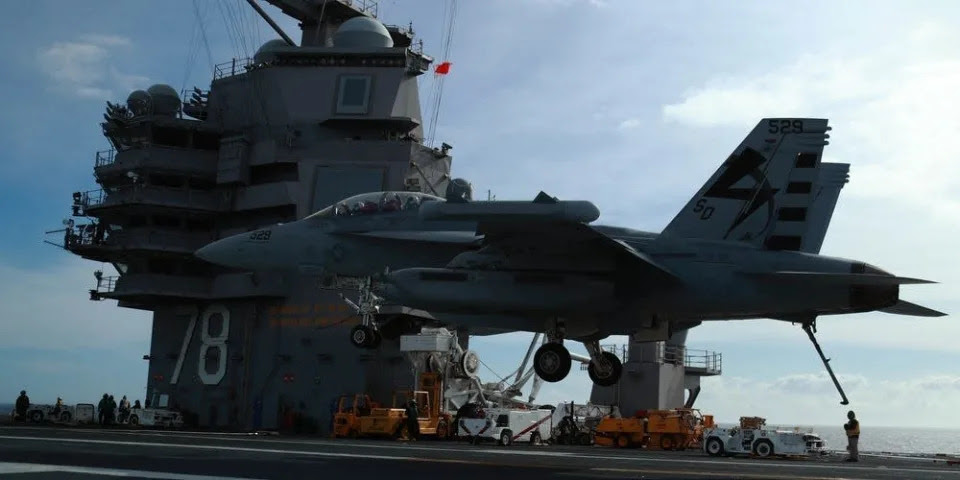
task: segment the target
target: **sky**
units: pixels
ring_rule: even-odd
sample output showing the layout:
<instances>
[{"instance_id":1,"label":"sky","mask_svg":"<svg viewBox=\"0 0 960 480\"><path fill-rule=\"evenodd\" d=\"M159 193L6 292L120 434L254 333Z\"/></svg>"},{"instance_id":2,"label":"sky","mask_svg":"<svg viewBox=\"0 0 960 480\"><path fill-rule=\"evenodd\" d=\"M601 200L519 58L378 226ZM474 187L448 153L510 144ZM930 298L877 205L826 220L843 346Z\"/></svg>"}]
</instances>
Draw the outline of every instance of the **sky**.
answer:
<instances>
[{"instance_id":1,"label":"sky","mask_svg":"<svg viewBox=\"0 0 960 480\"><path fill-rule=\"evenodd\" d=\"M602 212L599 222L659 232L762 117L828 117L833 128L824 160L850 163L850 182L843 190L821 254L862 260L899 275L936 280L939 284L902 287L901 297L948 313L960 312L960 277L956 239L960 234L960 92L959 3L953 2L814 1L789 9L771 2L638 2L630 0L496 0L460 3L447 59L453 64L444 86L436 138L453 146L454 174L472 181L477 198L490 191L499 199L532 199L541 189L559 198L592 200ZM150 314L87 299L98 263L82 260L42 242L69 214L71 192L96 188L92 175L95 151L109 148L98 127L106 100L121 102L131 90L162 82L177 88L208 87L213 64L249 55L274 35L242 0L100 1L35 0L8 4L0 21L0 203L7 205L0 249L0 404L25 387L39 403L63 395L68 402L92 401L105 391L142 397L150 332ZM870 313L820 319L818 336L864 425L960 427L954 409L960 402L960 329L954 315L933 319ZM711 322L691 330L687 346L723 353L723 375L705 380L696 406L726 422L758 414L777 424L815 425L843 423L846 412L801 328L769 320ZM412 24L428 53L442 59L444 0L380 0L380 19L389 24ZM484 381L515 369L532 334L516 333L472 340L487 365ZM588 397L587 373L574 369L565 381L544 386L538 400L545 403ZM296 24L265 5L286 31L299 40ZM433 77L426 74L420 81L426 119Z\"/></svg>"}]
</instances>

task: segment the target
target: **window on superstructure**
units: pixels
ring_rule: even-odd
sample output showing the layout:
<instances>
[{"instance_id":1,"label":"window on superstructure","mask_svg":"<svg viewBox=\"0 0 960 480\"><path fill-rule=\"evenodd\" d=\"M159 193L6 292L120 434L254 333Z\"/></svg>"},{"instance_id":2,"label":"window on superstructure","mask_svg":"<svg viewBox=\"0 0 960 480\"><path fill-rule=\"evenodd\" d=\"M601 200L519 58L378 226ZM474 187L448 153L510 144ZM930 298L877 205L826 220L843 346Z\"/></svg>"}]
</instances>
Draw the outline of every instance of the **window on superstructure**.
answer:
<instances>
[{"instance_id":1,"label":"window on superstructure","mask_svg":"<svg viewBox=\"0 0 960 480\"><path fill-rule=\"evenodd\" d=\"M338 90L337 105L336 113L340 114L364 114L368 113L371 80L371 76L359 75L345 75L340 77Z\"/></svg>"}]
</instances>

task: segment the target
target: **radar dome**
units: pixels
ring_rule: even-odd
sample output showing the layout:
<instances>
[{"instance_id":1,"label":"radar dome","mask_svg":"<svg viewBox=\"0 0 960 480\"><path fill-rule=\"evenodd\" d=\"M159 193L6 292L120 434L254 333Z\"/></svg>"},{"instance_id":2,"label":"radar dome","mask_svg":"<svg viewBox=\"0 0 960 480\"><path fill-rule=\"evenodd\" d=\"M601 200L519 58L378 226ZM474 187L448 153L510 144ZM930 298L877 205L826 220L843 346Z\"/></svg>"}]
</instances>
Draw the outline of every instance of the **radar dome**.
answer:
<instances>
[{"instance_id":1,"label":"radar dome","mask_svg":"<svg viewBox=\"0 0 960 480\"><path fill-rule=\"evenodd\" d=\"M393 47L394 43L392 38L384 25L374 18L363 16L359 16L350 19L340 25L334 36L334 46L339 47L386 48Z\"/></svg>"},{"instance_id":2,"label":"radar dome","mask_svg":"<svg viewBox=\"0 0 960 480\"><path fill-rule=\"evenodd\" d=\"M472 200L472 186L466 179L458 178L450 181L447 186L445 196L447 201L453 203L464 203Z\"/></svg>"},{"instance_id":3,"label":"radar dome","mask_svg":"<svg viewBox=\"0 0 960 480\"><path fill-rule=\"evenodd\" d=\"M151 96L145 90L134 90L128 97L126 102L129 110L136 116L148 113L151 102Z\"/></svg>"},{"instance_id":4,"label":"radar dome","mask_svg":"<svg viewBox=\"0 0 960 480\"><path fill-rule=\"evenodd\" d=\"M258 49L253 58L255 63L262 63L268 59L269 54L281 49L289 46L284 40L278 39L274 39L266 42Z\"/></svg>"},{"instance_id":5,"label":"radar dome","mask_svg":"<svg viewBox=\"0 0 960 480\"><path fill-rule=\"evenodd\" d=\"M163 84L155 84L147 89L147 93L150 95L154 113L158 115L174 115L179 111L181 103L179 96L175 90L171 86Z\"/></svg>"}]
</instances>

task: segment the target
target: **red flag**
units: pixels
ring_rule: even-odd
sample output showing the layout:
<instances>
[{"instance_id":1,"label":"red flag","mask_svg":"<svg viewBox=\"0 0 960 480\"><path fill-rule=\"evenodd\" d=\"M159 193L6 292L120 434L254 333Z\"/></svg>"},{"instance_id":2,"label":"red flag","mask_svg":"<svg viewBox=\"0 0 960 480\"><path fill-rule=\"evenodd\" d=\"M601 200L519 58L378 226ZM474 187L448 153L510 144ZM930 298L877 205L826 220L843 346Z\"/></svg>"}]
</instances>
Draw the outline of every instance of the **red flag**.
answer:
<instances>
[{"instance_id":1,"label":"red flag","mask_svg":"<svg viewBox=\"0 0 960 480\"><path fill-rule=\"evenodd\" d=\"M435 69L435 74L442 75L448 74L451 66L451 62L443 62L439 64L438 64L436 68Z\"/></svg>"}]
</instances>

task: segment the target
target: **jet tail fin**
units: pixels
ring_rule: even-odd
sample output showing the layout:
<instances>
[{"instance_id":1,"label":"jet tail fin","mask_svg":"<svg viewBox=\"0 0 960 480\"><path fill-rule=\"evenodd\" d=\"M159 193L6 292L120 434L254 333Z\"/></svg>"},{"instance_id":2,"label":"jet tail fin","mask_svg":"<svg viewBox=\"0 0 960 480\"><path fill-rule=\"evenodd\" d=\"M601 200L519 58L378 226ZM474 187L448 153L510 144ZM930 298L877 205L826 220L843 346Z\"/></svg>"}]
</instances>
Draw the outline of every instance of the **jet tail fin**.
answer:
<instances>
[{"instance_id":1,"label":"jet tail fin","mask_svg":"<svg viewBox=\"0 0 960 480\"><path fill-rule=\"evenodd\" d=\"M800 251L811 253L819 253L824 240L842 188L849 180L849 164L839 163L821 163L816 183L806 196L801 194L806 189L804 184L799 184L800 190L795 196L788 191L788 197L798 197L793 199L808 209L806 217L799 226L797 222L779 222L774 228L774 234L783 234L793 226L793 233L802 235L802 239Z\"/></svg>"},{"instance_id":2,"label":"jet tail fin","mask_svg":"<svg viewBox=\"0 0 960 480\"><path fill-rule=\"evenodd\" d=\"M878 310L882 312L892 314L913 316L926 317L940 317L945 316L948 314L899 299L897 303L889 307Z\"/></svg>"},{"instance_id":3,"label":"jet tail fin","mask_svg":"<svg viewBox=\"0 0 960 480\"><path fill-rule=\"evenodd\" d=\"M771 249L801 249L802 234L774 234L775 220L788 221L806 218L808 199L812 191L811 186L817 179L823 149L827 142L829 128L827 119L764 118L750 133L662 232L664 236L710 240L743 242Z\"/></svg>"}]
</instances>

